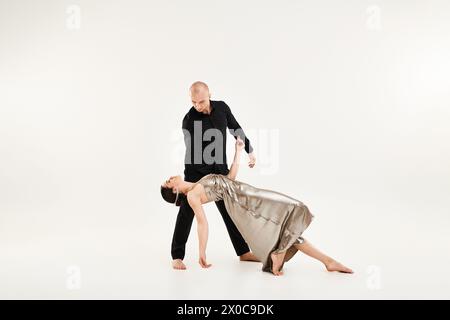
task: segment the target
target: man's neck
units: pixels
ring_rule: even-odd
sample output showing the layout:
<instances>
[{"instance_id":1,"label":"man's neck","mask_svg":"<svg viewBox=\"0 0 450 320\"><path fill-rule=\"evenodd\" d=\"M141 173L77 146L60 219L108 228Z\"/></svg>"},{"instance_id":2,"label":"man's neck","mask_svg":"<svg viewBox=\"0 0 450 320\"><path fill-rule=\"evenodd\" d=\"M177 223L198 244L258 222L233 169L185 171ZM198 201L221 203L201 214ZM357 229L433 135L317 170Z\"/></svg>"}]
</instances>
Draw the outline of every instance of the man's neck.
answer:
<instances>
[{"instance_id":1,"label":"man's neck","mask_svg":"<svg viewBox=\"0 0 450 320\"><path fill-rule=\"evenodd\" d=\"M208 114L208 116L211 112L211 105L209 105L207 109L208 110L206 110L203 112L201 113Z\"/></svg>"}]
</instances>

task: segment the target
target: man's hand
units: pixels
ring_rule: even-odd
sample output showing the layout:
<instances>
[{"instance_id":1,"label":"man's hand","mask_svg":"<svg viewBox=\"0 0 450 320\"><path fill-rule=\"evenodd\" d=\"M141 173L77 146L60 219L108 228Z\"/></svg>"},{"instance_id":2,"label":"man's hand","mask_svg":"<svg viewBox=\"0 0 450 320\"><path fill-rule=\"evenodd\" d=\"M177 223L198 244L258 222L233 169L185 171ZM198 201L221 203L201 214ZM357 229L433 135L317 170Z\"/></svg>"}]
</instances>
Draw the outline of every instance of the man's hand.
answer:
<instances>
[{"instance_id":1,"label":"man's hand","mask_svg":"<svg viewBox=\"0 0 450 320\"><path fill-rule=\"evenodd\" d=\"M199 264L200 264L202 268L208 268L212 266L212 264L208 264L206 261L206 254L200 254L199 260Z\"/></svg>"},{"instance_id":2,"label":"man's hand","mask_svg":"<svg viewBox=\"0 0 450 320\"><path fill-rule=\"evenodd\" d=\"M256 158L253 152L249 154L248 153L249 158L249 162L248 164L250 168L253 168L255 166L256 162Z\"/></svg>"}]
</instances>

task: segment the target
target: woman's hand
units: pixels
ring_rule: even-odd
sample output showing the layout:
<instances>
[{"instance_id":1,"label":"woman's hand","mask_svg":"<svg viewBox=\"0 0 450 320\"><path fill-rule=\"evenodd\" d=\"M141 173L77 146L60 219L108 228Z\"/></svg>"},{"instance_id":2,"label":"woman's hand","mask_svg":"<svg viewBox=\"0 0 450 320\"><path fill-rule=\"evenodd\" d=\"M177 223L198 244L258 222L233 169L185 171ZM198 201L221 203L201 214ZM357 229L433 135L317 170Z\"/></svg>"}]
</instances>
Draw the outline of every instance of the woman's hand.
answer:
<instances>
[{"instance_id":1,"label":"woman's hand","mask_svg":"<svg viewBox=\"0 0 450 320\"><path fill-rule=\"evenodd\" d=\"M236 152L240 151L244 149L245 145L244 141L238 136L237 137L235 147Z\"/></svg>"},{"instance_id":2,"label":"woman's hand","mask_svg":"<svg viewBox=\"0 0 450 320\"><path fill-rule=\"evenodd\" d=\"M206 254L200 254L199 260L199 264L200 264L202 268L208 268L212 266L212 264L208 264L206 261Z\"/></svg>"},{"instance_id":3,"label":"woman's hand","mask_svg":"<svg viewBox=\"0 0 450 320\"><path fill-rule=\"evenodd\" d=\"M249 158L249 162L248 164L250 168L253 168L255 166L256 162L256 158L253 152L249 154L248 153Z\"/></svg>"}]
</instances>

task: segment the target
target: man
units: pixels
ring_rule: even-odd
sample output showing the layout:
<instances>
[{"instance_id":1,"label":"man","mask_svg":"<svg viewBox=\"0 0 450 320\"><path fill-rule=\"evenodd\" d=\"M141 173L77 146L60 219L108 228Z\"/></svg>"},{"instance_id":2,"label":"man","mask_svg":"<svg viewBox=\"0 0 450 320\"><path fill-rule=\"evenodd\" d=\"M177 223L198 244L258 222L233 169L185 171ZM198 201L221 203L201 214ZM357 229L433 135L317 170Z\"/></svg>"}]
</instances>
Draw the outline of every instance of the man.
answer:
<instances>
[{"instance_id":1,"label":"man","mask_svg":"<svg viewBox=\"0 0 450 320\"><path fill-rule=\"evenodd\" d=\"M253 168L256 162L250 142L246 137L241 127L234 117L226 102L210 100L211 96L208 87L205 83L198 81L191 85L190 94L193 106L185 116L182 123L186 147L185 168L184 173L186 181L195 182L207 174L214 173L226 175L229 171L226 158L226 128L228 127L235 138L238 134L245 143L245 149L249 156L249 167ZM185 198L180 205L172 241L171 251L173 269L183 270L187 268L183 262L185 252L185 246L191 229L194 213L187 200ZM258 261L256 257L251 253L247 244L232 221L228 214L223 201L217 201L216 205L223 219L235 250L241 261ZM211 150L210 144L216 147ZM199 143L198 137L202 138Z\"/></svg>"}]
</instances>

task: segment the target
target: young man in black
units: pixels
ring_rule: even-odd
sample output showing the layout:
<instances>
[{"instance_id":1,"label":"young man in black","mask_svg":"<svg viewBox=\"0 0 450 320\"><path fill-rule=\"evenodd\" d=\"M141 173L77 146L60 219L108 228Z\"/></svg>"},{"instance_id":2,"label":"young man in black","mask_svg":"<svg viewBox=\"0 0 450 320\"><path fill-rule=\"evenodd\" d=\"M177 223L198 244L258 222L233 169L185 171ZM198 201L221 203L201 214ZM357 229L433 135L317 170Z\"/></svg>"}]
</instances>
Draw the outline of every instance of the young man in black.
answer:
<instances>
[{"instance_id":1,"label":"young man in black","mask_svg":"<svg viewBox=\"0 0 450 320\"><path fill-rule=\"evenodd\" d=\"M235 138L238 134L245 143L245 149L249 156L249 167L253 168L256 162L251 144L225 102L211 100L208 86L202 82L195 82L190 89L191 98L193 106L185 116L182 125L186 147L185 168L184 173L185 181L195 182L207 174L214 173L226 175L229 171L226 159L226 133L227 126ZM194 213L187 200L183 198L180 205L172 241L171 254L173 259L172 264L174 269L186 269L184 262L185 247L193 221ZM217 201L216 205L221 214L235 250L241 261L258 261L250 251L248 246L229 216L223 201Z\"/></svg>"}]
</instances>

